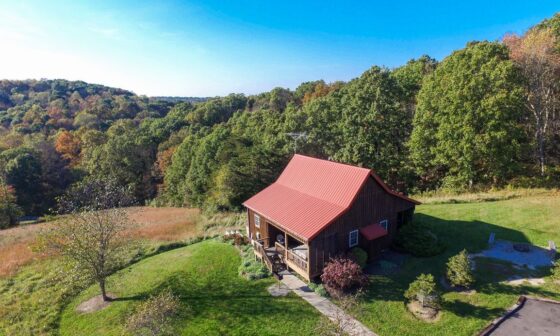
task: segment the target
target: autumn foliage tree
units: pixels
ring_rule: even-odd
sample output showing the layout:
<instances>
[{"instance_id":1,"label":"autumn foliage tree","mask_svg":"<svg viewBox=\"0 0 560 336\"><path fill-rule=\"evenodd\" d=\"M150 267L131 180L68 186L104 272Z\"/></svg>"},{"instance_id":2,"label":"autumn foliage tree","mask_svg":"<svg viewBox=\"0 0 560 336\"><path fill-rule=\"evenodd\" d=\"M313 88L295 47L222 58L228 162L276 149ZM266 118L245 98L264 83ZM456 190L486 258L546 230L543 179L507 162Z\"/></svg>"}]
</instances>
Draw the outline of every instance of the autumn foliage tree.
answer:
<instances>
[{"instance_id":1,"label":"autumn foliage tree","mask_svg":"<svg viewBox=\"0 0 560 336\"><path fill-rule=\"evenodd\" d=\"M531 114L535 141L536 155L541 175L545 175L547 139L551 138L550 130L553 117L557 114L560 90L560 54L557 49L558 39L552 28L530 29L524 36L518 36L513 34L504 36L504 42L510 51L510 56L521 69L525 78L526 97L525 102L526 108Z\"/></svg>"},{"instance_id":2,"label":"autumn foliage tree","mask_svg":"<svg viewBox=\"0 0 560 336\"><path fill-rule=\"evenodd\" d=\"M60 132L56 138L55 143L55 148L58 153L60 153L63 158L69 162L69 166L73 167L79 164L81 157L81 142L80 138L73 133L65 130Z\"/></svg>"}]
</instances>

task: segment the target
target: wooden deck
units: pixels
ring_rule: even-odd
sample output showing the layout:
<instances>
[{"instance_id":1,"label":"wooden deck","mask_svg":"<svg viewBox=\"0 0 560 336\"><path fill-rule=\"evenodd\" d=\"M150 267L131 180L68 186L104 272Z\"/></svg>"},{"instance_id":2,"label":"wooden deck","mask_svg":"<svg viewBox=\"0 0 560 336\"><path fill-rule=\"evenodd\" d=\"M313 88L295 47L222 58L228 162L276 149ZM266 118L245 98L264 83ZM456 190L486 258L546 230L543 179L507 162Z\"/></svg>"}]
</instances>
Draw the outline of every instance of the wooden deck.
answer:
<instances>
[{"instance_id":1,"label":"wooden deck","mask_svg":"<svg viewBox=\"0 0 560 336\"><path fill-rule=\"evenodd\" d=\"M303 258L297 254L291 249L287 249L282 245L276 242L274 246L264 248L264 240L257 241L253 239L252 243L256 256L262 260L271 272L276 273L283 270L282 268L292 270L296 272L301 276L309 281L308 266L308 262ZM274 262L278 260L281 262Z\"/></svg>"}]
</instances>

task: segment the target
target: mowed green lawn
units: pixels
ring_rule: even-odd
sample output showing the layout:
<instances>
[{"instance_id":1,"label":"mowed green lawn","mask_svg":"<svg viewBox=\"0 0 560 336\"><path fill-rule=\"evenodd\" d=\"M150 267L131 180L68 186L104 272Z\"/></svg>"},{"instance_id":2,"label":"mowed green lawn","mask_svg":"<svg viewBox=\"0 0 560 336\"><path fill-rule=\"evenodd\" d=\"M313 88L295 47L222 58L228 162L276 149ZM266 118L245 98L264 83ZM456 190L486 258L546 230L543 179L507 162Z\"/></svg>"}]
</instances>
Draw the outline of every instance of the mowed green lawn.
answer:
<instances>
[{"instance_id":1,"label":"mowed green lawn","mask_svg":"<svg viewBox=\"0 0 560 336\"><path fill-rule=\"evenodd\" d=\"M119 297L110 306L98 312L87 314L76 313L75 309L78 304L98 294L97 287L91 287L73 300L63 312L60 323L60 335L123 335L123 326L127 317L139 303L150 295L168 288L179 297L187 312L183 313L174 320L179 335L309 335L313 334L320 316L314 308L292 293L286 297L272 298L265 288L274 283L272 279L249 281L238 276L237 270L240 263L239 252L233 246L213 241L207 241L167 252L148 258L117 273L110 278L109 291Z\"/></svg>"},{"instance_id":2,"label":"mowed green lawn","mask_svg":"<svg viewBox=\"0 0 560 336\"><path fill-rule=\"evenodd\" d=\"M474 203L421 205L417 208L415 220L426 223L448 246L447 250L441 255L429 258L409 258L399 271L388 276L376 276L371 278L371 282L357 316L365 324L380 335L474 335L513 304L521 294L527 294L560 299L560 286L549 281L542 287L521 286L513 287L499 282L514 274L533 276L547 276L548 269L517 271L507 263L494 262L490 259L476 258L478 266L476 273L477 282L475 286L476 294L470 295L455 293L444 293L441 319L434 323L428 323L418 320L409 313L405 307L403 295L409 284L419 273L431 273L439 279L444 273L446 260L464 248L474 253L486 248L490 232L495 232L497 238L545 246L548 240L554 240L560 245L560 197L550 196L539 197L527 197L502 201Z\"/></svg>"}]
</instances>

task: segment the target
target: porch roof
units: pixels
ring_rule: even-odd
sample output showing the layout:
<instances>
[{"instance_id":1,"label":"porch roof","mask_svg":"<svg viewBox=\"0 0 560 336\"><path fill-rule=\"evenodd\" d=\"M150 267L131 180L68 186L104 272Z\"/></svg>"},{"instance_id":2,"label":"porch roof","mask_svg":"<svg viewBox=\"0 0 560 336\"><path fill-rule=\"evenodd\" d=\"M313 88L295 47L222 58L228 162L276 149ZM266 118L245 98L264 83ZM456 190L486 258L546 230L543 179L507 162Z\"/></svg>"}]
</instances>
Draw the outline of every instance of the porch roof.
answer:
<instances>
[{"instance_id":1,"label":"porch roof","mask_svg":"<svg viewBox=\"0 0 560 336\"><path fill-rule=\"evenodd\" d=\"M366 239L370 241L384 236L388 234L388 233L382 226L377 223L376 223L360 228L360 232Z\"/></svg>"}]
</instances>

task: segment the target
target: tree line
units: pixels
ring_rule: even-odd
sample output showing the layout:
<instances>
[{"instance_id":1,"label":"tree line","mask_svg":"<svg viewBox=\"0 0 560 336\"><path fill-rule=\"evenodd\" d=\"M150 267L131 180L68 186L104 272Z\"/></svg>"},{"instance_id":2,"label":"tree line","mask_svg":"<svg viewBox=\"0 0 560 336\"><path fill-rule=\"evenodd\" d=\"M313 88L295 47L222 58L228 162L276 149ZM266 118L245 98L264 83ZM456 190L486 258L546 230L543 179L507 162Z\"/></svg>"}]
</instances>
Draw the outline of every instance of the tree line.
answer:
<instances>
[{"instance_id":1,"label":"tree line","mask_svg":"<svg viewBox=\"0 0 560 336\"><path fill-rule=\"evenodd\" d=\"M124 90L78 82L59 80L22 81L0 81L0 168L3 199L15 204L24 214L37 215L52 211L58 197L73 185L102 177L114 180L130 189L138 201L166 205L202 207L209 210L237 210L243 201L275 179L294 152L294 141L287 133L301 132L307 134L296 143L298 153L372 168L395 189L408 193L440 189L467 190L507 186L558 186L560 179L560 102L560 14L531 28L524 35L506 35L502 41L471 42L440 61L426 55L393 69L375 66L349 82L327 83L321 80L303 83L294 90L279 88L253 96L234 94L223 97L187 101L150 99Z\"/></svg>"}]
</instances>

